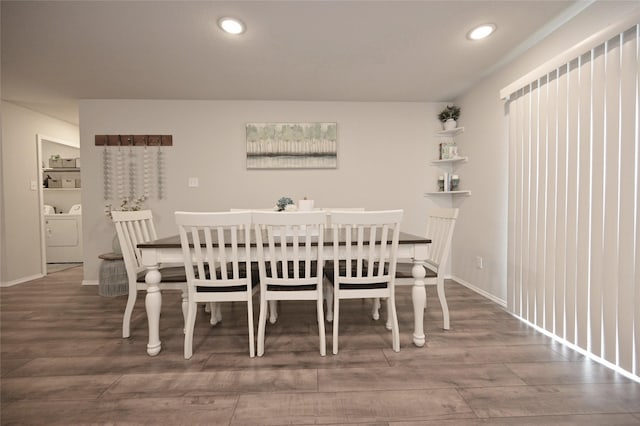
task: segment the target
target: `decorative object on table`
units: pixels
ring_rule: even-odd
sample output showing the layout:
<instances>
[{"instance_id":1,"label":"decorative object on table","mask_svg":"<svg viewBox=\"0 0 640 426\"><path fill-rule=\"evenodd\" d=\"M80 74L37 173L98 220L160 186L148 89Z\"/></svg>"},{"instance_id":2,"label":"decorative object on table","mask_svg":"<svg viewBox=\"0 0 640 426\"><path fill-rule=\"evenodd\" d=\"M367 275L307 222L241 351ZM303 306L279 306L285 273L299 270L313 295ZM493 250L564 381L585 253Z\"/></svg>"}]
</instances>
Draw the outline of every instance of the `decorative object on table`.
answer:
<instances>
[{"instance_id":1,"label":"decorative object on table","mask_svg":"<svg viewBox=\"0 0 640 426\"><path fill-rule=\"evenodd\" d=\"M337 168L337 123L314 123L246 123L246 153L247 169L308 169Z\"/></svg>"},{"instance_id":2,"label":"decorative object on table","mask_svg":"<svg viewBox=\"0 0 640 426\"><path fill-rule=\"evenodd\" d=\"M450 189L451 191L455 191L458 189L460 180L459 176L456 174L452 174L454 175L451 175L450 185Z\"/></svg>"},{"instance_id":3,"label":"decorative object on table","mask_svg":"<svg viewBox=\"0 0 640 426\"><path fill-rule=\"evenodd\" d=\"M457 121L460 115L461 110L460 107L453 105L447 106L438 114L438 118L443 124L443 130L451 130L457 128Z\"/></svg>"},{"instance_id":4,"label":"decorative object on table","mask_svg":"<svg viewBox=\"0 0 640 426\"><path fill-rule=\"evenodd\" d=\"M314 207L314 200L308 200L305 196L304 199L298 201L298 209L301 211L313 211Z\"/></svg>"},{"instance_id":5,"label":"decorative object on table","mask_svg":"<svg viewBox=\"0 0 640 426\"><path fill-rule=\"evenodd\" d=\"M281 197L277 202L275 208L274 206L274 210L279 211L293 211L297 210L297 209L293 201L290 197Z\"/></svg>"}]
</instances>

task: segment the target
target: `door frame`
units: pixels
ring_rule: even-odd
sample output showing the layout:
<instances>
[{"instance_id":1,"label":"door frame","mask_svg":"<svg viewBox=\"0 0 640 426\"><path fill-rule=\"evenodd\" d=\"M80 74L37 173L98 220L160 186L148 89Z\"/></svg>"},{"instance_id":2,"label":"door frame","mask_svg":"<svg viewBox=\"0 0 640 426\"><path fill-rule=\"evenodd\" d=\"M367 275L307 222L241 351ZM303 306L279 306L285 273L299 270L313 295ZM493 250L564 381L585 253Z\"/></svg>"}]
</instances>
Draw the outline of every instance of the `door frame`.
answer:
<instances>
[{"instance_id":1,"label":"door frame","mask_svg":"<svg viewBox=\"0 0 640 426\"><path fill-rule=\"evenodd\" d=\"M42 182L44 169L43 164L48 159L43 159L42 150L42 146L43 142L48 142L55 143L79 149L80 147L67 140L48 136L41 134L36 134L36 155L37 159L36 163L37 167L38 185L38 203L40 222L40 243L41 265L41 274L46 277L47 273L46 242L46 232L44 209L44 190Z\"/></svg>"}]
</instances>

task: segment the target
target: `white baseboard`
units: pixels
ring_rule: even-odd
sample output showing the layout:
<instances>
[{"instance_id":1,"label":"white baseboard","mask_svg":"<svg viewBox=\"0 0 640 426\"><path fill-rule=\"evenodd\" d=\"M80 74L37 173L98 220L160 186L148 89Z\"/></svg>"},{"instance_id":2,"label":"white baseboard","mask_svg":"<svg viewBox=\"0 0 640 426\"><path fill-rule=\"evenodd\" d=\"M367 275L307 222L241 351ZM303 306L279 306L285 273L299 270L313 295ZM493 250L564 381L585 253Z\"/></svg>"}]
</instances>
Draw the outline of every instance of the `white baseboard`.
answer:
<instances>
[{"instance_id":1,"label":"white baseboard","mask_svg":"<svg viewBox=\"0 0 640 426\"><path fill-rule=\"evenodd\" d=\"M29 281L30 281L44 277L44 275L42 274L36 274L34 275L6 282L4 282L0 283L0 287L9 287Z\"/></svg>"},{"instance_id":2,"label":"white baseboard","mask_svg":"<svg viewBox=\"0 0 640 426\"><path fill-rule=\"evenodd\" d=\"M83 280L82 283L83 286L95 286L99 285L99 284L98 280Z\"/></svg>"},{"instance_id":3,"label":"white baseboard","mask_svg":"<svg viewBox=\"0 0 640 426\"><path fill-rule=\"evenodd\" d=\"M505 308L507 307L506 300L501 299L484 290L479 288L468 282L456 276L452 276L451 279L464 286L486 298L492 301Z\"/></svg>"}]
</instances>

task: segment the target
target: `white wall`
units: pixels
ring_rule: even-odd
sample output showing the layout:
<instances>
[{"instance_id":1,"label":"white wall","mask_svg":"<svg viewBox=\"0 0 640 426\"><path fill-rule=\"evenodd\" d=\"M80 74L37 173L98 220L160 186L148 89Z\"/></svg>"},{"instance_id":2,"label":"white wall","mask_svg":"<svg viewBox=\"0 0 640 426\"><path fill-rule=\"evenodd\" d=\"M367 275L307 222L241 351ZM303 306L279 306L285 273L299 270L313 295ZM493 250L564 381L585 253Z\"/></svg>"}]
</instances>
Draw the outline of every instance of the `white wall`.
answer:
<instances>
[{"instance_id":1,"label":"white wall","mask_svg":"<svg viewBox=\"0 0 640 426\"><path fill-rule=\"evenodd\" d=\"M504 102L499 99L499 91L521 76L605 27L621 19L637 7L638 2L597 2L521 57L484 80L455 102L462 107L461 123L467 130L457 138L461 152L471 158L460 177L474 193L462 207L454 236L452 270L453 275L458 281L467 283L501 300L506 300L507 238L508 133ZM484 268L479 270L476 266L476 256L483 256Z\"/></svg>"},{"instance_id":2,"label":"white wall","mask_svg":"<svg viewBox=\"0 0 640 426\"><path fill-rule=\"evenodd\" d=\"M433 135L441 127L436 117L443 104L422 103L293 102L223 101L86 100L80 102L83 216L85 283L92 283L98 278L98 254L110 251L115 228L104 214L101 147L94 146L94 135L99 134L173 134L173 147L163 148L166 155L166 200L151 199L146 205L153 209L159 235L177 234L173 216L175 210L225 210L231 208L265 208L273 206L280 196L289 196L295 200L305 197L315 200L317 207L336 207L359 206L369 209L400 208L405 210L404 231L422 234L426 223L425 211L436 202L446 206L449 201L426 199L423 192L436 189L437 170L429 165L429 161L437 157L437 143ZM319 122L338 122L338 168L325 170L247 170L245 163L245 124L249 122ZM187 188L188 177L199 177L200 187Z\"/></svg>"},{"instance_id":3,"label":"white wall","mask_svg":"<svg viewBox=\"0 0 640 426\"><path fill-rule=\"evenodd\" d=\"M2 214L4 221L4 227L2 258L0 264L3 268L0 274L2 286L11 284L41 275L40 234L40 211L38 201L38 191L30 189L31 180L41 184L40 168L37 162L36 147L36 135L41 134L79 144L79 131L77 126L70 124L13 104L2 101L2 173L3 191Z\"/></svg>"}]
</instances>

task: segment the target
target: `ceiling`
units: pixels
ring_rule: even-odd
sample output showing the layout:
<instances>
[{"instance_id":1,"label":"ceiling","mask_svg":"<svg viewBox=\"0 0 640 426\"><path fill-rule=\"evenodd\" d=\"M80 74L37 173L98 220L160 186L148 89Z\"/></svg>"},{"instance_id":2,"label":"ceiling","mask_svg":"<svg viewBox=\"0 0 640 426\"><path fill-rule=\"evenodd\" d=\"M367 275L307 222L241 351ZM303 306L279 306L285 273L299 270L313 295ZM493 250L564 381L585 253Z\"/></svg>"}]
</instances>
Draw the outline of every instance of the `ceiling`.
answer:
<instances>
[{"instance_id":1,"label":"ceiling","mask_svg":"<svg viewBox=\"0 0 640 426\"><path fill-rule=\"evenodd\" d=\"M448 101L458 96L524 45L556 18L576 6L574 1L329 1L2 1L1 6L1 98L73 123L78 124L77 99L169 99L363 101ZM216 20L223 16L234 16L245 22L248 30L241 36L228 35L217 29ZM466 39L467 32L475 25L488 22L497 24L498 32L483 41L473 42Z\"/></svg>"}]
</instances>

